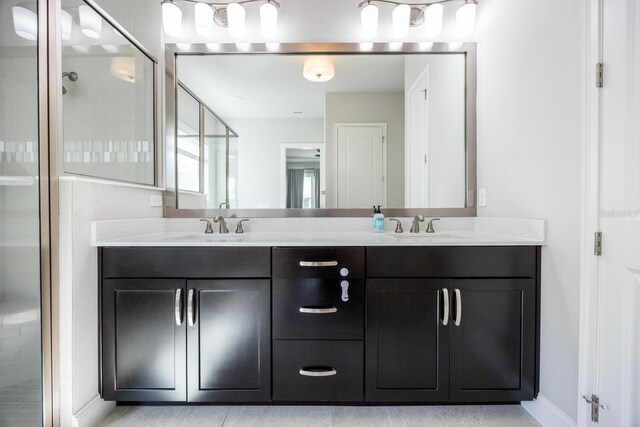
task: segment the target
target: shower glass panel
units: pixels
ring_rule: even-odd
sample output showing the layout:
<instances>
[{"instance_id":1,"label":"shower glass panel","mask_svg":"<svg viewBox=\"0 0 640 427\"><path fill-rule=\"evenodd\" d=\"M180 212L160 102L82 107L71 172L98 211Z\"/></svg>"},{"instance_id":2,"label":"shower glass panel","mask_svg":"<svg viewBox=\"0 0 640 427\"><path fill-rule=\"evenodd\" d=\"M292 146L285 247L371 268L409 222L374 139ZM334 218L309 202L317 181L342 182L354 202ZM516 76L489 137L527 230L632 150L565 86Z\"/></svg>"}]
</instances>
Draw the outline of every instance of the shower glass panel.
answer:
<instances>
[{"instance_id":1,"label":"shower glass panel","mask_svg":"<svg viewBox=\"0 0 640 427\"><path fill-rule=\"evenodd\" d=\"M155 185L154 75L154 62L84 2L77 0L62 0L62 8L71 18L71 25L68 35L63 36L62 62L64 136L63 164L64 172L142 184Z\"/></svg>"},{"instance_id":2,"label":"shower glass panel","mask_svg":"<svg viewBox=\"0 0 640 427\"><path fill-rule=\"evenodd\" d=\"M178 169L178 187L181 192L201 193L202 190L201 185L202 177L200 143L200 104L185 90L180 87L178 89L178 143L177 147Z\"/></svg>"},{"instance_id":3,"label":"shower glass panel","mask_svg":"<svg viewBox=\"0 0 640 427\"><path fill-rule=\"evenodd\" d=\"M0 19L2 23L0 31L0 425L4 427L17 426L42 426L43 403L42 399L41 302L39 179L39 148L37 58L38 50L37 42L38 14L36 1L0 1Z\"/></svg>"}]
</instances>

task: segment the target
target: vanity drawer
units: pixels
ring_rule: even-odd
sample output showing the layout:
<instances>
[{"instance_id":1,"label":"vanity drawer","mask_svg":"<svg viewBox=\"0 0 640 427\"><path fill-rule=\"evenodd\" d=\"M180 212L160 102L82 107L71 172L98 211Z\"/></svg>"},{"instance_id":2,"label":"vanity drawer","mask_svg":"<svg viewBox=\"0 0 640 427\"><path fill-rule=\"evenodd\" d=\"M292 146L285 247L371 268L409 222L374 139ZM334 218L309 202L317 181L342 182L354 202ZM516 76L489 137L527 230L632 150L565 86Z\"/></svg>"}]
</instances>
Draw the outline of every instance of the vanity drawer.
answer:
<instances>
[{"instance_id":1,"label":"vanity drawer","mask_svg":"<svg viewBox=\"0 0 640 427\"><path fill-rule=\"evenodd\" d=\"M272 333L274 339L363 339L364 331L364 279L347 280L337 279L274 279L272 290ZM342 300L343 282L345 282L347 301Z\"/></svg>"},{"instance_id":2,"label":"vanity drawer","mask_svg":"<svg viewBox=\"0 0 640 427\"><path fill-rule=\"evenodd\" d=\"M273 279L293 279L316 278L314 279L364 278L365 252L363 248L344 247L346 248L273 248Z\"/></svg>"},{"instance_id":3,"label":"vanity drawer","mask_svg":"<svg viewBox=\"0 0 640 427\"><path fill-rule=\"evenodd\" d=\"M270 248L266 247L106 247L101 249L101 261L102 277L107 278L266 278L270 277Z\"/></svg>"},{"instance_id":4,"label":"vanity drawer","mask_svg":"<svg viewBox=\"0 0 640 427\"><path fill-rule=\"evenodd\" d=\"M272 401L299 401L360 402L364 400L363 381L363 341L281 341L275 340L273 344L273 392Z\"/></svg>"}]
</instances>

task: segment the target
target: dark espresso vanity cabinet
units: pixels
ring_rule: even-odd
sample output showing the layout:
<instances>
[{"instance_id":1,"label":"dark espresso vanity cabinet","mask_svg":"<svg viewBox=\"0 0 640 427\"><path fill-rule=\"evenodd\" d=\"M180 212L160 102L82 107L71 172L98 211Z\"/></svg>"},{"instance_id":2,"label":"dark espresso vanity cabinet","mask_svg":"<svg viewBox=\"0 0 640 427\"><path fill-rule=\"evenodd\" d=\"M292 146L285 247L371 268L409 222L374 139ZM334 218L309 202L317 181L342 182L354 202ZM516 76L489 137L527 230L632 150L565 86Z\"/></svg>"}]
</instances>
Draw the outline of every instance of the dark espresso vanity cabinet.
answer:
<instances>
[{"instance_id":1,"label":"dark espresso vanity cabinet","mask_svg":"<svg viewBox=\"0 0 640 427\"><path fill-rule=\"evenodd\" d=\"M101 395L107 400L138 402L288 402L360 404L462 402L514 402L534 399L538 391L540 292L540 246L479 247L475 246L377 246L371 247L110 247L100 248L101 291L100 296Z\"/></svg>"}]
</instances>

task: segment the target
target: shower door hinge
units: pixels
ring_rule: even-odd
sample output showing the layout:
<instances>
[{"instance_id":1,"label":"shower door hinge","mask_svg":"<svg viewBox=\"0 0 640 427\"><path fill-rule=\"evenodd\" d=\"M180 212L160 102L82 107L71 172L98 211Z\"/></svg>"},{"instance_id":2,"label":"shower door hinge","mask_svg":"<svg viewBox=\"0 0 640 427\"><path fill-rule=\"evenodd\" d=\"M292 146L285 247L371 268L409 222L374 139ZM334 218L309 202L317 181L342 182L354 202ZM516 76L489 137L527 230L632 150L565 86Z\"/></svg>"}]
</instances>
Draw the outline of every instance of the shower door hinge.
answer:
<instances>
[{"instance_id":1,"label":"shower door hinge","mask_svg":"<svg viewBox=\"0 0 640 427\"><path fill-rule=\"evenodd\" d=\"M594 255L599 256L603 255L602 254L602 232L595 232L594 239Z\"/></svg>"},{"instance_id":2,"label":"shower door hinge","mask_svg":"<svg viewBox=\"0 0 640 427\"><path fill-rule=\"evenodd\" d=\"M604 76L603 71L604 71L602 62L596 64L596 87L601 88L603 87L604 80Z\"/></svg>"}]
</instances>

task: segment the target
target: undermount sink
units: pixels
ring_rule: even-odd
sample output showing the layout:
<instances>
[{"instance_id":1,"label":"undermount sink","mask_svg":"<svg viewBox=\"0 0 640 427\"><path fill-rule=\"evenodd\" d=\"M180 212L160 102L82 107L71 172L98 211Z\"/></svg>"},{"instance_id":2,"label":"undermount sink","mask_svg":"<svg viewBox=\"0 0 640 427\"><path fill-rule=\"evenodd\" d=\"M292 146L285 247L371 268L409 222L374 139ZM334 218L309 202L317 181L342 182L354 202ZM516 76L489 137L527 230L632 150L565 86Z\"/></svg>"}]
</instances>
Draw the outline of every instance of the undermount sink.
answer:
<instances>
[{"instance_id":1,"label":"undermount sink","mask_svg":"<svg viewBox=\"0 0 640 427\"><path fill-rule=\"evenodd\" d=\"M419 233L394 233L392 234L394 237L408 239L459 239L460 237L452 234L446 233L426 233L423 232Z\"/></svg>"},{"instance_id":2,"label":"undermount sink","mask_svg":"<svg viewBox=\"0 0 640 427\"><path fill-rule=\"evenodd\" d=\"M185 242L189 241L206 242L229 242L238 241L242 240L242 236L234 234L216 234L194 233L190 233L186 234L183 234L168 236L162 240L168 241Z\"/></svg>"}]
</instances>

